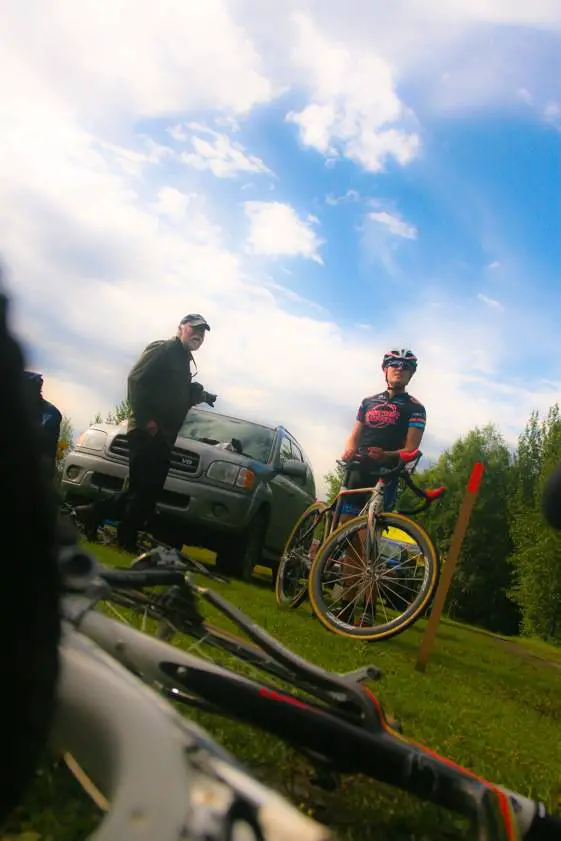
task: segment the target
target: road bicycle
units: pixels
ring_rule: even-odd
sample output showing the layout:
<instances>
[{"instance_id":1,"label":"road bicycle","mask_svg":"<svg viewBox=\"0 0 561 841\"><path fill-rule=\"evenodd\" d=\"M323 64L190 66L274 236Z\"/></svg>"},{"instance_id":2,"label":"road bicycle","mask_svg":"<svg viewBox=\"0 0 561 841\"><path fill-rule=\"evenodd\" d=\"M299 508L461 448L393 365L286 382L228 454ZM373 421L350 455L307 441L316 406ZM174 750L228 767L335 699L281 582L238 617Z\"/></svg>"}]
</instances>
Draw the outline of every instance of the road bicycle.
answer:
<instances>
[{"instance_id":1,"label":"road bicycle","mask_svg":"<svg viewBox=\"0 0 561 841\"><path fill-rule=\"evenodd\" d=\"M439 554L428 532L412 518L443 496L446 488L422 489L412 481L411 474L421 456L420 450L400 452L397 466L389 468L381 467L375 486L350 490L347 486L351 471L362 463L364 456L360 454L349 462L338 462L345 470L340 492L331 504L317 502L305 511L293 529L280 562L275 587L277 604L295 609L309 599L313 612L325 627L341 636L378 641L400 634L425 613L437 587L440 570ZM424 502L412 511L387 512L383 510L385 482L397 478ZM344 501L356 493L371 494L360 514L341 525L341 514ZM377 622L377 608L384 614ZM360 620L355 622L356 612L360 610Z\"/></svg>"},{"instance_id":2,"label":"road bicycle","mask_svg":"<svg viewBox=\"0 0 561 841\"><path fill-rule=\"evenodd\" d=\"M65 578L67 585L62 604L65 631L61 649L63 666L53 744L65 755L80 781L107 810L114 833L99 838L167 838L329 839L329 831L292 809L281 797L258 785L233 757L226 754L207 734L155 701L154 690L175 702L232 718L277 736L306 757L321 774L320 784L334 786L341 774L359 774L389 784L471 819L478 841L510 841L560 838L561 819L546 812L545 806L492 783L403 736L391 725L374 693L353 676L335 675L303 660L273 638L220 595L193 582L189 572L156 560L152 568L117 570L104 567L79 551L67 554ZM205 599L246 632L256 646L277 662L287 689L267 680L252 679L158 640L95 609L113 587L137 589L176 582L180 574L195 600ZM231 829L233 798L238 803L233 813L248 821L244 833L219 835L219 827ZM146 820L153 834L128 835L131 825ZM124 758L117 787L113 762L118 755ZM184 825L184 836L176 831Z\"/></svg>"}]
</instances>

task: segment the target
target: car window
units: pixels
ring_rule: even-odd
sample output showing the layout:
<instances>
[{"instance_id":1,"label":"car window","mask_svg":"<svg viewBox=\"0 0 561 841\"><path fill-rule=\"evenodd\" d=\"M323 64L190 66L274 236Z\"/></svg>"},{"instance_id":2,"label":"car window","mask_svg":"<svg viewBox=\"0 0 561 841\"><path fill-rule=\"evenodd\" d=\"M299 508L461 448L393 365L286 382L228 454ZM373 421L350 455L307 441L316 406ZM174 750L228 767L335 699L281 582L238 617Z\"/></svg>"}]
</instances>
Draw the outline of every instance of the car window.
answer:
<instances>
[{"instance_id":1,"label":"car window","mask_svg":"<svg viewBox=\"0 0 561 841\"><path fill-rule=\"evenodd\" d=\"M307 491L309 492L311 496L316 497L316 492L315 481L312 468L310 463L305 459L305 461L308 470L306 480L305 486Z\"/></svg>"},{"instance_id":2,"label":"car window","mask_svg":"<svg viewBox=\"0 0 561 841\"><path fill-rule=\"evenodd\" d=\"M280 459L281 463L286 462L284 461L292 460L293 456L291 442L289 438L285 436L282 440L280 448Z\"/></svg>"},{"instance_id":3,"label":"car window","mask_svg":"<svg viewBox=\"0 0 561 841\"><path fill-rule=\"evenodd\" d=\"M304 462L304 458L303 457L302 452L299 447L292 438L291 440L291 444L292 448L293 458L299 461Z\"/></svg>"},{"instance_id":4,"label":"car window","mask_svg":"<svg viewBox=\"0 0 561 841\"><path fill-rule=\"evenodd\" d=\"M202 410L191 410L187 416L180 430L179 435L186 438L212 444L223 443L229 443L235 438L241 443L243 454L254 460L264 463L269 461L275 434L274 430L254 423Z\"/></svg>"},{"instance_id":5,"label":"car window","mask_svg":"<svg viewBox=\"0 0 561 841\"><path fill-rule=\"evenodd\" d=\"M305 464L307 468L308 474L304 477L299 479L295 478L292 480L301 486L309 490L310 480L309 466L306 461L300 448L296 443L294 439L291 438L292 458Z\"/></svg>"}]
</instances>

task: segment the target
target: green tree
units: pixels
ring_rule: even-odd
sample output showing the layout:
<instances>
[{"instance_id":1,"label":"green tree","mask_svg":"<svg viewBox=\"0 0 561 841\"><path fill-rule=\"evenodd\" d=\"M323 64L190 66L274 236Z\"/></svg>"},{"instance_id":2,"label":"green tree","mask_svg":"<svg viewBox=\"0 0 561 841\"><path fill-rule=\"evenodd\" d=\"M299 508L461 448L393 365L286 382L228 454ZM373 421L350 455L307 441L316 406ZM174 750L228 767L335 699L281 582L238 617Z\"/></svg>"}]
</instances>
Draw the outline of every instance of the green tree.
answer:
<instances>
[{"instance_id":1,"label":"green tree","mask_svg":"<svg viewBox=\"0 0 561 841\"><path fill-rule=\"evenodd\" d=\"M126 398L112 408L107 414L104 421L100 412L97 413L90 425L103 423L103 422L110 424L118 424L131 417L132 409L128 398Z\"/></svg>"},{"instance_id":2,"label":"green tree","mask_svg":"<svg viewBox=\"0 0 561 841\"><path fill-rule=\"evenodd\" d=\"M106 418L106 423L118 424L125 420L129 419L132 413L132 408L128 398L126 398L116 405L113 408L108 414Z\"/></svg>"},{"instance_id":3,"label":"green tree","mask_svg":"<svg viewBox=\"0 0 561 841\"><path fill-rule=\"evenodd\" d=\"M63 416L61 423L58 443L56 460L57 464L57 470L62 470L62 462L68 451L72 449L74 445L74 433L71 420L68 416Z\"/></svg>"},{"instance_id":4,"label":"green tree","mask_svg":"<svg viewBox=\"0 0 561 841\"><path fill-rule=\"evenodd\" d=\"M517 633L520 619L518 608L508 594L513 581L513 570L509 559L512 551L507 503L511 484L511 455L505 441L492 424L469 432L441 455L436 465L418 475L416 482L424 487L445 485L447 489L446 495L419 518L434 538L444 558L448 551L469 476L475 462L484 462L485 474L464 541L461 555L448 596L447 611L455 618L496 631ZM404 497L400 506L409 508L411 497Z\"/></svg>"},{"instance_id":5,"label":"green tree","mask_svg":"<svg viewBox=\"0 0 561 841\"><path fill-rule=\"evenodd\" d=\"M334 501L340 490L345 473L346 468L338 464L333 470L324 475L324 481L327 486L327 490L326 501L330 504Z\"/></svg>"},{"instance_id":6,"label":"green tree","mask_svg":"<svg viewBox=\"0 0 561 841\"><path fill-rule=\"evenodd\" d=\"M558 405L554 405L540 424L538 414L534 413L520 438L515 463L515 484L511 509L511 530L513 545L511 560L515 573L511 595L522 611L522 633L557 641L561 640L561 566L559 559L561 552L561 536L545 524L541 509L541 496L544 482L561 458L561 415Z\"/></svg>"}]
</instances>

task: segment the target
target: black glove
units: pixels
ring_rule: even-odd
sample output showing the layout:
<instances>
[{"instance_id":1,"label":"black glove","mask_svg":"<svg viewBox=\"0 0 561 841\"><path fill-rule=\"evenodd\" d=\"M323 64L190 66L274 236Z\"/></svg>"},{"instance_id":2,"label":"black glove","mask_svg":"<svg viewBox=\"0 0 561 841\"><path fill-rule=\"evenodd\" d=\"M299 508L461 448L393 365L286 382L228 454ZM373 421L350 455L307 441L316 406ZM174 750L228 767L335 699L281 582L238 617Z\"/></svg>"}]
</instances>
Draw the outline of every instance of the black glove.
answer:
<instances>
[{"instance_id":1,"label":"black glove","mask_svg":"<svg viewBox=\"0 0 561 841\"><path fill-rule=\"evenodd\" d=\"M191 398L192 406L201 403L207 403L209 406L214 407L214 403L217 399L217 395L206 392L201 384L196 382L191 384Z\"/></svg>"},{"instance_id":2,"label":"black glove","mask_svg":"<svg viewBox=\"0 0 561 841\"><path fill-rule=\"evenodd\" d=\"M203 391L201 397L201 402L207 403L209 406L214 407L215 402L217 398L217 394L213 394Z\"/></svg>"}]
</instances>

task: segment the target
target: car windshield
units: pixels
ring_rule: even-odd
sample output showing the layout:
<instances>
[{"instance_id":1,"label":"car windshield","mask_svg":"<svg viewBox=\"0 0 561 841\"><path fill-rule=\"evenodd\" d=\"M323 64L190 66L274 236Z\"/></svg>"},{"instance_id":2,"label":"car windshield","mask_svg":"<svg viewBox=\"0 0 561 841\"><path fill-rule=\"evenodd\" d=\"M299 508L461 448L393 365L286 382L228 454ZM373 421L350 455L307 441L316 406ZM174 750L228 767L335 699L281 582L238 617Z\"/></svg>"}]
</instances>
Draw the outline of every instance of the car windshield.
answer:
<instances>
[{"instance_id":1,"label":"car windshield","mask_svg":"<svg viewBox=\"0 0 561 841\"><path fill-rule=\"evenodd\" d=\"M240 442L243 454L256 461L267 463L269 459L275 435L274 430L257 424L209 412L192 410L188 415L181 428L179 436L211 444L231 443L233 438Z\"/></svg>"}]
</instances>

